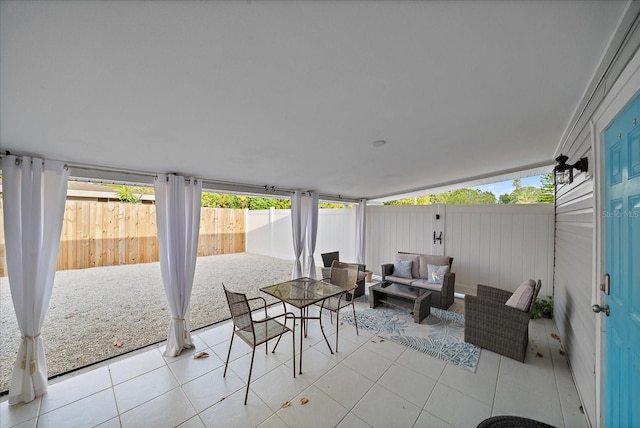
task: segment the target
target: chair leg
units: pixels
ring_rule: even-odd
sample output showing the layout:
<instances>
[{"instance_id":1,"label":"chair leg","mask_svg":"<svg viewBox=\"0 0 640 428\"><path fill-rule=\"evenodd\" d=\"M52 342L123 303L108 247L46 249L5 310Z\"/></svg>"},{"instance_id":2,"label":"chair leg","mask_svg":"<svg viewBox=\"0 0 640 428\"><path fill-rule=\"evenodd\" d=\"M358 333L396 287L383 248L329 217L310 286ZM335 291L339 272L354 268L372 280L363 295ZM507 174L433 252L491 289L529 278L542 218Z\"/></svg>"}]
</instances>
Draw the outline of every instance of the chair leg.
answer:
<instances>
[{"instance_id":1,"label":"chair leg","mask_svg":"<svg viewBox=\"0 0 640 428\"><path fill-rule=\"evenodd\" d=\"M227 357L225 364L225 369L223 375L224 378L226 375L228 365L231 351L232 346L235 334L232 330L232 334Z\"/></svg>"},{"instance_id":2,"label":"chair leg","mask_svg":"<svg viewBox=\"0 0 640 428\"><path fill-rule=\"evenodd\" d=\"M276 349L280 342L280 340L282 336L283 335L280 335L277 340L275 345L272 350L272 353L275 353ZM295 329L295 324L294 327Z\"/></svg>"},{"instance_id":3,"label":"chair leg","mask_svg":"<svg viewBox=\"0 0 640 428\"><path fill-rule=\"evenodd\" d=\"M254 360L255 352L255 348L256 347L252 348L252 356L250 366L249 377L248 375L247 386L245 396L244 404L246 405L247 403L249 389L250 385L250 381L252 373L252 369Z\"/></svg>"},{"instance_id":4,"label":"chair leg","mask_svg":"<svg viewBox=\"0 0 640 428\"><path fill-rule=\"evenodd\" d=\"M283 335L282 333L281 335L279 335L275 345L272 351L272 353L275 353L275 351L280 342L281 339ZM295 317L293 320L293 324L292 331L296 330L295 329ZM285 318L284 324L286 328L288 317L285 317ZM285 308L286 310L286 307Z\"/></svg>"},{"instance_id":5,"label":"chair leg","mask_svg":"<svg viewBox=\"0 0 640 428\"><path fill-rule=\"evenodd\" d=\"M338 319L339 321L339 308L336 312L336 352L338 352L338 340L339 324Z\"/></svg>"},{"instance_id":6,"label":"chair leg","mask_svg":"<svg viewBox=\"0 0 640 428\"><path fill-rule=\"evenodd\" d=\"M296 376L296 366L295 359L296 361L295 354L295 323L294 321L294 325L291 331L292 335L292 353L293 359L292 357L293 365L293 373L294 379Z\"/></svg>"},{"instance_id":7,"label":"chair leg","mask_svg":"<svg viewBox=\"0 0 640 428\"><path fill-rule=\"evenodd\" d=\"M275 351L280 342L282 336L281 334L278 338L276 343L272 351L272 353L275 353ZM286 312L286 306L284 302L282 302L283 304L284 311ZM294 318L293 325L293 329L295 329L295 320ZM285 317L285 325L286 327L287 319L289 318Z\"/></svg>"},{"instance_id":8,"label":"chair leg","mask_svg":"<svg viewBox=\"0 0 640 428\"><path fill-rule=\"evenodd\" d=\"M356 330L357 335L359 336L359 333L358 328L356 315L355 311L355 307L352 299L352 306L354 318L354 322Z\"/></svg>"},{"instance_id":9,"label":"chair leg","mask_svg":"<svg viewBox=\"0 0 640 428\"><path fill-rule=\"evenodd\" d=\"M325 333L322 321L322 316L319 316L319 322L321 330L321 332L327 345L330 350L331 354L333 354L334 353L329 343ZM301 353L302 351L302 338L300 338L301 344Z\"/></svg>"}]
</instances>

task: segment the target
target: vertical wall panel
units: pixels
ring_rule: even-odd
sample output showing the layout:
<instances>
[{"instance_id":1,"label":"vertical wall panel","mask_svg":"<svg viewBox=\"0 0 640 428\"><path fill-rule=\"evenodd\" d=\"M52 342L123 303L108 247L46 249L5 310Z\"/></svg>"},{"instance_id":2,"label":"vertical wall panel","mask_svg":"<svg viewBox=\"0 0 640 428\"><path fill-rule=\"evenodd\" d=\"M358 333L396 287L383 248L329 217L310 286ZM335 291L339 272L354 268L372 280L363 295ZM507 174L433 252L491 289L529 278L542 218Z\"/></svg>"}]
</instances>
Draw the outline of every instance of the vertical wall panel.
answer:
<instances>
[{"instance_id":1,"label":"vertical wall panel","mask_svg":"<svg viewBox=\"0 0 640 428\"><path fill-rule=\"evenodd\" d=\"M486 284L512 291L525 279L541 279L545 288L542 292L551 292L553 278L548 264L553 261L553 243L547 239L537 240L538 234L547 237L552 233L553 221L553 205L504 205L460 206L452 205L447 207L447 218L445 230L446 254L455 257L453 269L456 273L456 290L465 293L475 293L476 284ZM536 254L546 254L548 257L536 257Z\"/></svg>"},{"instance_id":2,"label":"vertical wall panel","mask_svg":"<svg viewBox=\"0 0 640 428\"><path fill-rule=\"evenodd\" d=\"M553 262L553 242L547 238L553 235L553 205L507 205L461 206L450 205L446 207L446 218L443 235L444 239L444 253L454 257L453 269L456 273L456 291L474 293L476 284L484 283L512 291L526 278L542 279L544 288L541 293L552 293L552 268L548 265ZM367 211L367 262L368 268L379 274L381 264L392 262L397 251L412 251L435 254L440 244L433 244L434 215L433 206L368 206ZM413 229L405 226L415 220L423 224L422 242L414 240ZM395 234L377 234L378 230L395 230Z\"/></svg>"}]
</instances>

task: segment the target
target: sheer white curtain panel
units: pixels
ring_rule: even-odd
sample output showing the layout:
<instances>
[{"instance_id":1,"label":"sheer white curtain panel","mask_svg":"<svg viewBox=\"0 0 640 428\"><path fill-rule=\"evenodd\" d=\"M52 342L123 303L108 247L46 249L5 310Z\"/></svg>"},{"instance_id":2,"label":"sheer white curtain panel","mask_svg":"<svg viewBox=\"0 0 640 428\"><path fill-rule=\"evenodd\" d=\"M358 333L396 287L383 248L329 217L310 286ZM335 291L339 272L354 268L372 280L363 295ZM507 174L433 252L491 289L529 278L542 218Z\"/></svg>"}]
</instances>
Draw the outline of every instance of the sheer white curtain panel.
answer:
<instances>
[{"instance_id":1,"label":"sheer white curtain panel","mask_svg":"<svg viewBox=\"0 0 640 428\"><path fill-rule=\"evenodd\" d=\"M366 216L366 199L360 199L356 211L356 262L360 264L365 264L366 262Z\"/></svg>"},{"instance_id":2,"label":"sheer white curtain panel","mask_svg":"<svg viewBox=\"0 0 640 428\"><path fill-rule=\"evenodd\" d=\"M294 191L291 197L291 208L292 230L292 234L294 254L295 258L292 270L292 279L301 277L303 272L302 268L301 257L304 246L304 232L306 228L303 222L302 201L302 191Z\"/></svg>"},{"instance_id":3,"label":"sheer white curtain panel","mask_svg":"<svg viewBox=\"0 0 640 428\"><path fill-rule=\"evenodd\" d=\"M307 192L303 198L304 204L304 210L306 214L305 252L307 255L307 261L305 275L310 278L315 279L316 277L316 270L314 256L317 235L318 221L318 200L319 200L317 192Z\"/></svg>"},{"instance_id":4,"label":"sheer white curtain panel","mask_svg":"<svg viewBox=\"0 0 640 428\"><path fill-rule=\"evenodd\" d=\"M24 156L20 158L12 155L7 155L2 160L2 174L6 257L9 283L17 321L22 337L10 382L9 404L27 403L47 392L47 367L43 341L40 332L51 298L65 205L69 170L63 163Z\"/></svg>"},{"instance_id":5,"label":"sheer white curtain panel","mask_svg":"<svg viewBox=\"0 0 640 428\"><path fill-rule=\"evenodd\" d=\"M193 348L189 323L189 308L196 262L201 208L201 196L202 182L193 178L188 179L172 174L167 175L161 174L155 178L156 211L161 271L165 291L171 313L165 356L178 356L184 349Z\"/></svg>"}]
</instances>

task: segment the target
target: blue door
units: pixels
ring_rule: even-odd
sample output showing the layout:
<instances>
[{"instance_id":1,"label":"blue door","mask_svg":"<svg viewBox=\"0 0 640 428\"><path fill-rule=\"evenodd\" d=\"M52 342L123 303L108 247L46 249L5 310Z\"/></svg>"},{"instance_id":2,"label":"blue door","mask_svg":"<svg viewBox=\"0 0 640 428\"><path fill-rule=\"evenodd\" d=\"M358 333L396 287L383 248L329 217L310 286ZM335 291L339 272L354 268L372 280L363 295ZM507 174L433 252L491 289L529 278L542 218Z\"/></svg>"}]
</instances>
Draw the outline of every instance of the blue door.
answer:
<instances>
[{"instance_id":1,"label":"blue door","mask_svg":"<svg viewBox=\"0 0 640 428\"><path fill-rule=\"evenodd\" d=\"M640 98L638 98L605 130L604 143L605 204L602 214L605 218L605 241L606 271L610 277L610 292L605 298L610 310L610 316L606 318L605 395L604 421L606 427L640 427L640 252L635 251L640 245Z\"/></svg>"}]
</instances>

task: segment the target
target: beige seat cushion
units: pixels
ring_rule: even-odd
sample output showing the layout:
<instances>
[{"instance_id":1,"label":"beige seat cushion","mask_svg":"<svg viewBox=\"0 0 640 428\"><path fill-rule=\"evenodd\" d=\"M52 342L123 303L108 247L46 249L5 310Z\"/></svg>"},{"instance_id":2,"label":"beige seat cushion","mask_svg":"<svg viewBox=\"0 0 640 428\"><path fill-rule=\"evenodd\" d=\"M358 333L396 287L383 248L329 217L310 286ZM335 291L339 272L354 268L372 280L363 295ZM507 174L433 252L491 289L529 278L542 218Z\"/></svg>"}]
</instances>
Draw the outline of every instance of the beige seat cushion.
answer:
<instances>
[{"instance_id":1,"label":"beige seat cushion","mask_svg":"<svg viewBox=\"0 0 640 428\"><path fill-rule=\"evenodd\" d=\"M398 283L406 285L412 285L413 282L417 280L411 279L394 276L386 276L385 279L387 281Z\"/></svg>"},{"instance_id":2,"label":"beige seat cushion","mask_svg":"<svg viewBox=\"0 0 640 428\"><path fill-rule=\"evenodd\" d=\"M535 285L536 285L534 280L527 280L520 285L509 299L505 303L505 305L513 307L522 311L528 311L531 303L531 300L535 290Z\"/></svg>"},{"instance_id":3,"label":"beige seat cushion","mask_svg":"<svg viewBox=\"0 0 640 428\"><path fill-rule=\"evenodd\" d=\"M441 292L442 288L442 284L431 283L426 280L427 279L417 279L411 283L412 286L422 288L433 291Z\"/></svg>"}]
</instances>

